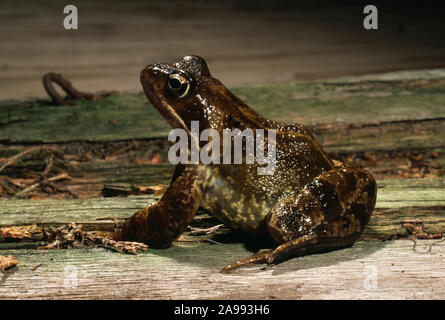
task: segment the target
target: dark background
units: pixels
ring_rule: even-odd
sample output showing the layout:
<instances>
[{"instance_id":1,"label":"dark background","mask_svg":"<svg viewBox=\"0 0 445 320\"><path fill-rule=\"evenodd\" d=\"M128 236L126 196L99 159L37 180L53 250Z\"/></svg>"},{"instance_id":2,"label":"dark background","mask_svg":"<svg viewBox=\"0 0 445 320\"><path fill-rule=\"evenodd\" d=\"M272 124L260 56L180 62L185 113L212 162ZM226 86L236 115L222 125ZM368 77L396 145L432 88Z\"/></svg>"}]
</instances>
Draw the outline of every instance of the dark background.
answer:
<instances>
[{"instance_id":1,"label":"dark background","mask_svg":"<svg viewBox=\"0 0 445 320\"><path fill-rule=\"evenodd\" d=\"M198 0L178 1L12 1L2 0L0 6L0 99L45 95L41 83L41 76L48 71L60 72L81 90L90 91L113 89L124 91L140 91L139 72L143 66L156 61L175 61L183 55L198 54L206 59L214 76L227 85L286 82L401 70L445 67L445 11L443 1L335 1L220 1ZM369 31L363 29L363 9L366 4L375 4L379 10L379 30ZM75 4L79 11L79 30L65 30L63 26L63 7L68 4Z\"/></svg>"}]
</instances>

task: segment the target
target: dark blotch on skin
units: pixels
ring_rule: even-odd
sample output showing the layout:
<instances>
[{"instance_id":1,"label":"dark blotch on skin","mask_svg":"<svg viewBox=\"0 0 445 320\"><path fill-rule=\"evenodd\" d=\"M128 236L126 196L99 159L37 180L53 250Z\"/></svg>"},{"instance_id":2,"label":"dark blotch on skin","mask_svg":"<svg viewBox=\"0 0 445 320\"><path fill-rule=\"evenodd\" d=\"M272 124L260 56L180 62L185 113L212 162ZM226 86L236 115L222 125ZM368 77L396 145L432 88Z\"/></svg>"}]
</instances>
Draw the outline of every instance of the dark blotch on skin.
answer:
<instances>
[{"instance_id":1,"label":"dark blotch on skin","mask_svg":"<svg viewBox=\"0 0 445 320\"><path fill-rule=\"evenodd\" d=\"M369 198L373 199L376 195L377 187L375 181L372 181L368 183L365 188L364 191L367 192Z\"/></svg>"},{"instance_id":2,"label":"dark blotch on skin","mask_svg":"<svg viewBox=\"0 0 445 320\"><path fill-rule=\"evenodd\" d=\"M343 175L343 179L345 180L346 189L344 190L347 192L351 192L355 190L357 186L357 180L355 174L352 172L349 171Z\"/></svg>"},{"instance_id":3,"label":"dark blotch on skin","mask_svg":"<svg viewBox=\"0 0 445 320\"><path fill-rule=\"evenodd\" d=\"M354 203L351 207L350 211L354 214L355 218L360 221L361 226L365 226L368 223L369 219L369 215L367 214L365 205L361 203Z\"/></svg>"},{"instance_id":4,"label":"dark blotch on skin","mask_svg":"<svg viewBox=\"0 0 445 320\"><path fill-rule=\"evenodd\" d=\"M343 210L340 204L339 198L336 192L334 185L326 180L317 179L307 184L306 188L319 200L321 204L321 210L328 221L329 221L338 216Z\"/></svg>"}]
</instances>

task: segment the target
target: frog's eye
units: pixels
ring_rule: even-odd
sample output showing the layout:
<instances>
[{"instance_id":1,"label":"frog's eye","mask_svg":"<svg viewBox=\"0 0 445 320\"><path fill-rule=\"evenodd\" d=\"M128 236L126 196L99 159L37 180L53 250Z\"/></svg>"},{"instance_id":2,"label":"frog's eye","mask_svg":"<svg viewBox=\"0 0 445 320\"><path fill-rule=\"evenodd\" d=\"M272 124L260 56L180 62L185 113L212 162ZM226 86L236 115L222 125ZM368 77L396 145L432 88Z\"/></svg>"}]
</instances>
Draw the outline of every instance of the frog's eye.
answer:
<instances>
[{"instance_id":1,"label":"frog's eye","mask_svg":"<svg viewBox=\"0 0 445 320\"><path fill-rule=\"evenodd\" d=\"M181 98L186 97L190 90L190 80L185 77L184 75L177 73L172 73L169 77L168 82L168 86L169 90L179 98Z\"/></svg>"}]
</instances>

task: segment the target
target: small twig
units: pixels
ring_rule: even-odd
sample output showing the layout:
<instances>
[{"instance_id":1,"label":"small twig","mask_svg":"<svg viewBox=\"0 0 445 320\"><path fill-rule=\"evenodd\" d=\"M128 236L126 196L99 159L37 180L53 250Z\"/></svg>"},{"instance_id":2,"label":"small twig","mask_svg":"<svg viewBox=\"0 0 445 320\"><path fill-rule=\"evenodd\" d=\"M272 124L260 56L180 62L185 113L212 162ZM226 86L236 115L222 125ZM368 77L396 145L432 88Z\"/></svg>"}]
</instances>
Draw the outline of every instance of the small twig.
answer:
<instances>
[{"instance_id":1,"label":"small twig","mask_svg":"<svg viewBox=\"0 0 445 320\"><path fill-rule=\"evenodd\" d=\"M16 194L17 197L22 196L28 193L36 188L41 185L41 178L37 179L40 180L39 182L32 184ZM58 181L61 180L67 180L71 179L71 175L70 177L67 173L62 173L58 175L47 179L47 181L52 182Z\"/></svg>"},{"instance_id":2,"label":"small twig","mask_svg":"<svg viewBox=\"0 0 445 320\"><path fill-rule=\"evenodd\" d=\"M41 175L40 179L46 178L48 176L52 169L54 164L54 155L52 154L50 154L48 158L46 160L46 165L44 170L42 174Z\"/></svg>"},{"instance_id":3,"label":"small twig","mask_svg":"<svg viewBox=\"0 0 445 320\"><path fill-rule=\"evenodd\" d=\"M44 170L40 177L34 180L35 183L33 183L27 187L23 190L17 193L16 196L20 196L25 194L29 192L34 189L40 185L41 185L42 181L47 177L51 170L53 166L54 162L54 156L51 154L48 160L46 160L46 165ZM37 181L39 181L39 182L35 182Z\"/></svg>"},{"instance_id":4,"label":"small twig","mask_svg":"<svg viewBox=\"0 0 445 320\"><path fill-rule=\"evenodd\" d=\"M61 173L61 174L48 178L48 179L49 182L53 182L61 180L70 180L71 178L71 176L67 173Z\"/></svg>"},{"instance_id":5,"label":"small twig","mask_svg":"<svg viewBox=\"0 0 445 320\"><path fill-rule=\"evenodd\" d=\"M210 239L205 239L205 241L206 241L220 245L224 245L223 244L214 240Z\"/></svg>"},{"instance_id":6,"label":"small twig","mask_svg":"<svg viewBox=\"0 0 445 320\"><path fill-rule=\"evenodd\" d=\"M61 105L66 106L68 104L65 99L60 96L53 86L53 82L57 83L63 91L65 91L71 98L79 100L84 99L93 101L97 101L104 97L117 94L117 91L104 91L99 94L95 94L86 92L79 91L72 86L71 82L64 78L63 78L61 74L50 72L43 75L43 84L46 91L56 105Z\"/></svg>"},{"instance_id":7,"label":"small twig","mask_svg":"<svg viewBox=\"0 0 445 320\"><path fill-rule=\"evenodd\" d=\"M43 78L43 84L46 91L56 105L68 105L66 101L58 94L54 87L52 83L53 82L57 83L67 94L73 98L78 99L82 99L86 98L86 94L79 91L72 86L71 82L63 78L61 74L58 74L52 72L46 73Z\"/></svg>"},{"instance_id":8,"label":"small twig","mask_svg":"<svg viewBox=\"0 0 445 320\"><path fill-rule=\"evenodd\" d=\"M0 167L0 172L10 165L17 161L17 160L30 153L34 152L38 150L48 149L50 150L54 148L42 147L33 147L31 148L26 150L7 159Z\"/></svg>"},{"instance_id":9,"label":"small twig","mask_svg":"<svg viewBox=\"0 0 445 320\"><path fill-rule=\"evenodd\" d=\"M445 239L445 237L440 240L435 242L430 245L429 246L427 251L425 252L418 251L416 248L417 244L416 237L412 236L409 239L413 241L413 249L412 247L413 252L420 254L431 254L432 250L432 247L444 241Z\"/></svg>"},{"instance_id":10,"label":"small twig","mask_svg":"<svg viewBox=\"0 0 445 320\"><path fill-rule=\"evenodd\" d=\"M219 224L208 228L201 228L189 227L190 229L190 234L192 235L211 234L215 232L221 228L224 227L224 224Z\"/></svg>"}]
</instances>

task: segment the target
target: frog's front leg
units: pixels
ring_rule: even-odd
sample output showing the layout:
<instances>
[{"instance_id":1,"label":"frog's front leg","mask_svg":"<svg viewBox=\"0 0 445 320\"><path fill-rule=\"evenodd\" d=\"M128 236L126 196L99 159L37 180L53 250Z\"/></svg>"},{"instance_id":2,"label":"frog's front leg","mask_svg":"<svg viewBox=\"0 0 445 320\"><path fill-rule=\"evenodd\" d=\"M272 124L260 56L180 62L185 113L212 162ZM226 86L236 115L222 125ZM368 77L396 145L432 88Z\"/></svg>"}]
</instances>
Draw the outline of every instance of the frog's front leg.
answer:
<instances>
[{"instance_id":1,"label":"frog's front leg","mask_svg":"<svg viewBox=\"0 0 445 320\"><path fill-rule=\"evenodd\" d=\"M143 242L154 248L166 248L185 230L194 217L201 203L202 195L201 182L197 166L190 165L186 166L178 166L174 174L173 179L169 187L160 199L156 203L146 206L134 214L124 225L114 238L121 241L134 241Z\"/></svg>"},{"instance_id":2,"label":"frog's front leg","mask_svg":"<svg viewBox=\"0 0 445 320\"><path fill-rule=\"evenodd\" d=\"M267 218L267 225L271 237L280 244L276 249L260 252L249 258L241 260L224 268L222 272L228 272L241 266L256 263L276 263L291 257L295 257L300 255L351 246L360 236L369 220L374 209L376 198L376 183L373 177L368 171L356 169L335 161L336 168L321 174L305 186L298 194L283 199L274 206Z\"/></svg>"}]
</instances>

